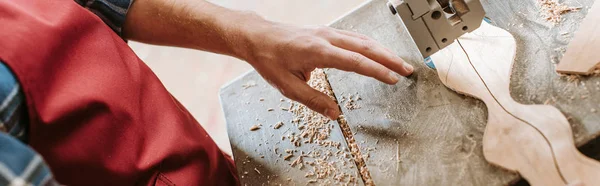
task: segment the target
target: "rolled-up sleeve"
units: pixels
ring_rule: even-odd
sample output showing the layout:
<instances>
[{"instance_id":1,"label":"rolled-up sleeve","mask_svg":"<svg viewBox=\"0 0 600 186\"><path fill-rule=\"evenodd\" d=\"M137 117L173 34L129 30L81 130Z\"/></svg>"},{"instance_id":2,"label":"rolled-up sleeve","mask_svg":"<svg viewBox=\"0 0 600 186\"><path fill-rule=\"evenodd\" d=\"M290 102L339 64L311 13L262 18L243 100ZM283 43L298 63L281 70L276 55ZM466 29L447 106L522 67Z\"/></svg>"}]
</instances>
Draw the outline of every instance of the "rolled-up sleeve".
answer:
<instances>
[{"instance_id":1,"label":"rolled-up sleeve","mask_svg":"<svg viewBox=\"0 0 600 186\"><path fill-rule=\"evenodd\" d=\"M124 24L126 15L133 0L74 0L79 4L92 12L102 19L108 26L120 36L121 36L123 24Z\"/></svg>"}]
</instances>

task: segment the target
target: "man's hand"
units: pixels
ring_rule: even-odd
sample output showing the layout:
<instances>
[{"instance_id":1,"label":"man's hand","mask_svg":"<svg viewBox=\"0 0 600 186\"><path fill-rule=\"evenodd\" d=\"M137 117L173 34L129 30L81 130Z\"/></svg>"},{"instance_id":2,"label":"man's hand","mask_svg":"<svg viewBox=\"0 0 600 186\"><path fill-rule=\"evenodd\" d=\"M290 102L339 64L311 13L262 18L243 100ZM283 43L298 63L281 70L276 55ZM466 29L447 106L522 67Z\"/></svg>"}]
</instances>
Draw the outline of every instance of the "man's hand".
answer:
<instances>
[{"instance_id":1,"label":"man's hand","mask_svg":"<svg viewBox=\"0 0 600 186\"><path fill-rule=\"evenodd\" d=\"M312 109L333 119L337 119L340 114L339 108L335 102L326 95L310 87L306 83L310 78L310 73L316 68L333 68L354 72L371 77L388 84L395 84L400 80L398 75L407 76L413 72L413 67L373 40L363 35L351 32L325 27L299 27L268 22L258 23L248 28L247 51L242 58L247 61L272 85L278 89L284 96L301 103Z\"/></svg>"},{"instance_id":2,"label":"man's hand","mask_svg":"<svg viewBox=\"0 0 600 186\"><path fill-rule=\"evenodd\" d=\"M201 0L135 0L127 15L124 27L124 38L154 44L192 48L238 57L249 62L270 84L277 88L287 97L304 104L310 108L333 119L337 118L340 112L336 103L327 96L309 87L306 82L310 77L310 72L316 68L334 68L354 72L375 78L389 84L395 84L399 79L398 74L404 76L410 75L414 71L412 67L387 49L368 37L355 33L324 27L299 27L270 22L252 13L226 9Z\"/></svg>"}]
</instances>

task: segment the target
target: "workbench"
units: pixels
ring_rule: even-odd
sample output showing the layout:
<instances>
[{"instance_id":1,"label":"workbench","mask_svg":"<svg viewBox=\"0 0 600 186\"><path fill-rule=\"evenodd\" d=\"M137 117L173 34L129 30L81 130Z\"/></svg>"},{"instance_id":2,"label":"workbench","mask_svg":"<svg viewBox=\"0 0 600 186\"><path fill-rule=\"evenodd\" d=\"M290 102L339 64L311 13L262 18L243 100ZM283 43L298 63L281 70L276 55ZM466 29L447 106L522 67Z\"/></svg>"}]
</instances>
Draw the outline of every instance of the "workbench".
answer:
<instances>
[{"instance_id":1,"label":"workbench","mask_svg":"<svg viewBox=\"0 0 600 186\"><path fill-rule=\"evenodd\" d=\"M440 81L435 71L427 67L398 17L391 14L384 0L373 0L363 5L330 25L335 28L362 33L380 42L415 67L415 73L394 85L387 85L370 78L347 72L326 68L327 78L337 99L351 95L362 97L355 102L359 108L349 109L339 103L363 155L367 152L366 163L375 185L504 185L516 183L520 180L517 174L492 165L484 160L481 142L487 118L485 105L479 100L459 94L445 87ZM511 76L511 93L514 99L523 104L550 104L561 110L569 119L577 146L587 145L581 149L582 153L597 159L599 141L594 139L600 134L600 77L594 76L573 79L558 75L554 68L594 0L566 1L569 5L583 7L580 11L563 15L563 22L554 26L542 19L539 14L539 7L535 0L513 1L481 0L486 13L494 25L509 31L517 41L517 53ZM285 123L292 119L290 112L267 111L271 108L287 107L289 103L279 92L262 79L257 72L251 71L222 88L220 95L227 123L228 133L239 175L243 185L304 185L315 180L306 174L306 170L290 166L291 161L284 160L273 148L306 152L329 148L316 145L303 145L297 148L280 137L296 129L285 124L279 129L273 129L273 125L281 121ZM333 127L329 140L342 144L337 149L347 150L347 145L339 127ZM355 166L341 170L351 175L359 175ZM259 123L263 126L260 130L250 131L250 127ZM364 185L358 176L358 181L351 184ZM317 183L332 184L317 179ZM353 159L347 158L348 163L352 164Z\"/></svg>"}]
</instances>

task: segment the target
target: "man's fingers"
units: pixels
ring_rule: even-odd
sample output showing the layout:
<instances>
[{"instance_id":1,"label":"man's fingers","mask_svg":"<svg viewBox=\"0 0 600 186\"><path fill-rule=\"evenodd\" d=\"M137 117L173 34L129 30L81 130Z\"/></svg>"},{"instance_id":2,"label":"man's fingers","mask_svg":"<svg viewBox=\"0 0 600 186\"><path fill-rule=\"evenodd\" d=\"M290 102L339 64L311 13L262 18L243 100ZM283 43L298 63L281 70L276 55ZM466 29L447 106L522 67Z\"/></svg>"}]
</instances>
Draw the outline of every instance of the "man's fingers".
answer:
<instances>
[{"instance_id":1,"label":"man's fingers","mask_svg":"<svg viewBox=\"0 0 600 186\"><path fill-rule=\"evenodd\" d=\"M575 181L574 181L570 183L567 184L567 186L585 186L584 183L580 182L582 181L577 180Z\"/></svg>"},{"instance_id":2,"label":"man's fingers","mask_svg":"<svg viewBox=\"0 0 600 186\"><path fill-rule=\"evenodd\" d=\"M321 67L324 68L334 68L346 71L351 71L356 73L374 78L385 83L391 84L395 84L399 81L399 77L394 72L382 65L358 53L350 51L335 47L331 47L327 52L326 50L323 60L325 60Z\"/></svg>"},{"instance_id":3,"label":"man's fingers","mask_svg":"<svg viewBox=\"0 0 600 186\"><path fill-rule=\"evenodd\" d=\"M407 76L413 73L413 67L381 45L375 41L369 38L363 39L356 37L351 37L347 35L348 33L344 34L338 34L330 37L329 41L335 46L361 54L385 66L403 76Z\"/></svg>"},{"instance_id":4,"label":"man's fingers","mask_svg":"<svg viewBox=\"0 0 600 186\"><path fill-rule=\"evenodd\" d=\"M349 31L344 30L334 29L335 31L336 32L343 35L354 37L365 40L369 40L370 38L367 36L357 33Z\"/></svg>"},{"instance_id":5,"label":"man's fingers","mask_svg":"<svg viewBox=\"0 0 600 186\"><path fill-rule=\"evenodd\" d=\"M373 41L373 39L365 35L354 32L343 30L335 29L337 33L348 36L353 37L360 38L358 39L365 40L369 40ZM393 53L390 49L383 47L386 51L393 54Z\"/></svg>"},{"instance_id":6,"label":"man's fingers","mask_svg":"<svg viewBox=\"0 0 600 186\"><path fill-rule=\"evenodd\" d=\"M300 79L296 77L290 77L285 79L289 82L288 87L281 87L285 90L282 91L286 97L299 102L303 104L309 108L326 116L334 120L338 118L341 113L337 104L335 101L325 94L314 89Z\"/></svg>"}]
</instances>

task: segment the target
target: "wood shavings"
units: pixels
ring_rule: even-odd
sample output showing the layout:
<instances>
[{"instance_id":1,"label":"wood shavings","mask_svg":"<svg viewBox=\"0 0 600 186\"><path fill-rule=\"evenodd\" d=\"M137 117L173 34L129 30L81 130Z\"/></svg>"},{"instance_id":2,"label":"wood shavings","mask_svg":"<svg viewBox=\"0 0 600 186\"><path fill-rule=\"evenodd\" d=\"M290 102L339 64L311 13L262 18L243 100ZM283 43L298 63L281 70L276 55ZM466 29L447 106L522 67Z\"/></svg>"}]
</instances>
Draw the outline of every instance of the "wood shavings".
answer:
<instances>
[{"instance_id":1,"label":"wood shavings","mask_svg":"<svg viewBox=\"0 0 600 186\"><path fill-rule=\"evenodd\" d=\"M581 80L581 76L579 75L573 75L561 74L560 76L565 78L568 81L566 82L572 83L579 84L579 83Z\"/></svg>"},{"instance_id":2,"label":"wood shavings","mask_svg":"<svg viewBox=\"0 0 600 186\"><path fill-rule=\"evenodd\" d=\"M571 12L577 11L581 9L581 7L570 7L561 3L560 3L556 0L537 0L537 1L541 8L540 13L542 17L542 18L551 23L554 25L556 25L562 21L562 15Z\"/></svg>"},{"instance_id":3,"label":"wood shavings","mask_svg":"<svg viewBox=\"0 0 600 186\"><path fill-rule=\"evenodd\" d=\"M256 168L253 169L259 174L261 174L261 172Z\"/></svg>"},{"instance_id":4,"label":"wood shavings","mask_svg":"<svg viewBox=\"0 0 600 186\"><path fill-rule=\"evenodd\" d=\"M261 128L260 125L254 125L250 127L250 131L255 131L260 129Z\"/></svg>"},{"instance_id":5,"label":"wood shavings","mask_svg":"<svg viewBox=\"0 0 600 186\"><path fill-rule=\"evenodd\" d=\"M340 101L340 103L344 103L344 107L349 110L353 110L361 108L356 102L363 99L357 93L355 94L349 94L346 96L342 96L342 98Z\"/></svg>"},{"instance_id":6,"label":"wood shavings","mask_svg":"<svg viewBox=\"0 0 600 186\"><path fill-rule=\"evenodd\" d=\"M318 113L313 111L307 107L301 104L294 102L290 102L290 107L288 110L294 115L294 119L292 119L291 123L297 125L300 131L298 138L299 137L308 139L310 143L328 139L331 131L331 126L330 119ZM311 74L311 79L307 82L311 87L319 91L324 93L334 100L333 92L327 81L326 76L322 69L315 69Z\"/></svg>"},{"instance_id":7,"label":"wood shavings","mask_svg":"<svg viewBox=\"0 0 600 186\"><path fill-rule=\"evenodd\" d=\"M358 173L354 167L354 156L348 156L341 152L342 141L334 141L330 140L331 131L335 128L336 122L332 122L329 118L318 113L299 103L293 101L289 101L289 107L279 105L278 107L283 111L290 112L293 117L289 124L285 122L286 128L290 131L280 136L283 142L289 141L293 146L298 147L305 143L312 150L307 153L303 151L297 152L301 149L281 149L273 148L274 153L283 158L284 161L288 161L290 166L306 172L305 177L315 178L312 183L317 183L320 185L354 185L358 184ZM333 92L322 69L316 69L311 74L311 79L306 83L313 88L328 95L333 101L335 98ZM273 125L273 129L279 129L284 125L283 120ZM351 100L355 102L361 99L357 94L352 96ZM280 103L286 100L280 98ZM268 111L274 111L270 107ZM358 170L366 172L366 169ZM341 153L331 153L337 151Z\"/></svg>"},{"instance_id":8,"label":"wood shavings","mask_svg":"<svg viewBox=\"0 0 600 186\"><path fill-rule=\"evenodd\" d=\"M364 160L361 155L360 150L356 142L348 124L347 123L344 116L343 115L338 118L338 122L342 130L342 132L348 144L351 153L354 157L355 163L358 168L359 166L360 173L362 178L365 183L365 185L374 185L373 181L367 168Z\"/></svg>"},{"instance_id":9,"label":"wood shavings","mask_svg":"<svg viewBox=\"0 0 600 186\"><path fill-rule=\"evenodd\" d=\"M310 171L304 175L306 176L304 177L311 177L315 175L314 172Z\"/></svg>"},{"instance_id":10,"label":"wood shavings","mask_svg":"<svg viewBox=\"0 0 600 186\"><path fill-rule=\"evenodd\" d=\"M274 129L278 129L282 126L283 126L284 123L280 121L281 122L276 123L276 126L275 124Z\"/></svg>"},{"instance_id":11,"label":"wood shavings","mask_svg":"<svg viewBox=\"0 0 600 186\"><path fill-rule=\"evenodd\" d=\"M254 81L250 81L248 82L247 82L242 85L243 89L247 89L251 87L257 86L257 85Z\"/></svg>"},{"instance_id":12,"label":"wood shavings","mask_svg":"<svg viewBox=\"0 0 600 186\"><path fill-rule=\"evenodd\" d=\"M292 156L293 158L293 154L289 154L285 156L284 159L284 160L289 161Z\"/></svg>"},{"instance_id":13,"label":"wood shavings","mask_svg":"<svg viewBox=\"0 0 600 186\"><path fill-rule=\"evenodd\" d=\"M555 103L556 103L556 98L553 97L548 99L544 102L544 105L551 105Z\"/></svg>"},{"instance_id":14,"label":"wood shavings","mask_svg":"<svg viewBox=\"0 0 600 186\"><path fill-rule=\"evenodd\" d=\"M303 163L303 156L298 156L290 165L290 166L295 167L295 166Z\"/></svg>"}]
</instances>

